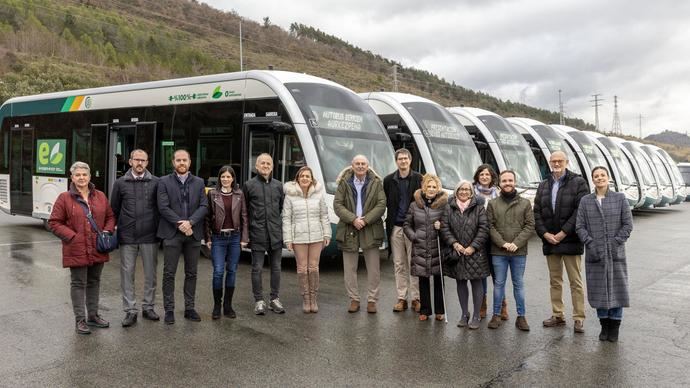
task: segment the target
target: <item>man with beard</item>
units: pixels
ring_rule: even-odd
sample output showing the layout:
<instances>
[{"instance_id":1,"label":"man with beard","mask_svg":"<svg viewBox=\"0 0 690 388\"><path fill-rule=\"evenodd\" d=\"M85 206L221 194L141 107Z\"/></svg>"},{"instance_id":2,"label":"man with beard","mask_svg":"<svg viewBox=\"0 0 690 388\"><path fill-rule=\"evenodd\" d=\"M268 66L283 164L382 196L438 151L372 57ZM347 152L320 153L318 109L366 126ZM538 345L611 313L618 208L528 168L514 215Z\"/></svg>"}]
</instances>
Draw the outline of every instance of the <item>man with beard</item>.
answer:
<instances>
[{"instance_id":1,"label":"man with beard","mask_svg":"<svg viewBox=\"0 0 690 388\"><path fill-rule=\"evenodd\" d=\"M204 181L200 178L192 175L189 171L191 164L190 154L186 150L181 149L174 151L172 163L175 171L160 179L158 187L158 208L161 216L157 236L163 240L164 257L163 280L163 293L166 324L174 324L174 294L175 280L180 254L183 254L185 275L184 288L185 309L184 317L189 320L197 322L201 320L200 316L195 310L195 295L198 259L200 252L201 240L204 236L204 222L208 207L207 198L204 191Z\"/></svg>"},{"instance_id":2,"label":"man with beard","mask_svg":"<svg viewBox=\"0 0 690 388\"><path fill-rule=\"evenodd\" d=\"M157 206L157 187L159 178L153 175L147 170L148 160L148 154L140 149L135 149L130 154L129 164L131 168L114 183L111 195L111 206L117 219L118 235L120 245L121 269L121 283L123 306L126 315L122 322L122 327L129 327L137 323L138 310L136 304L134 280L137 256L141 255L142 263L145 276L142 306L142 318L158 321L159 317L154 310L158 246L157 232L159 217Z\"/></svg>"},{"instance_id":3,"label":"man with beard","mask_svg":"<svg viewBox=\"0 0 690 388\"><path fill-rule=\"evenodd\" d=\"M495 281L493 299L493 315L488 325L490 329L497 329L502 323L500 314L501 304L505 295L505 286L509 267L510 269L517 312L516 327L523 331L529 331L529 326L525 318L525 296L523 278L526 264L527 246L529 240L534 231L534 218L530 201L520 196L515 189L516 173L510 170L504 170L499 176L500 197L488 201L487 216L490 226L492 264L495 272Z\"/></svg>"},{"instance_id":4,"label":"man with beard","mask_svg":"<svg viewBox=\"0 0 690 388\"><path fill-rule=\"evenodd\" d=\"M565 153L561 151L555 151L550 157L551 176L541 182L537 190L534 205L535 228L538 235L543 240L543 252L546 257L549 270L550 288L552 311L551 317L543 321L544 327L553 327L565 325L564 312L564 306L562 297L563 279L563 266L565 266L569 281L573 307L574 333L584 333L584 327L583 322L585 318L584 303L584 290L581 273L581 256L584 251L584 246L576 233L576 219L581 198L588 193L587 183L582 177L567 169L569 162Z\"/></svg>"}]
</instances>

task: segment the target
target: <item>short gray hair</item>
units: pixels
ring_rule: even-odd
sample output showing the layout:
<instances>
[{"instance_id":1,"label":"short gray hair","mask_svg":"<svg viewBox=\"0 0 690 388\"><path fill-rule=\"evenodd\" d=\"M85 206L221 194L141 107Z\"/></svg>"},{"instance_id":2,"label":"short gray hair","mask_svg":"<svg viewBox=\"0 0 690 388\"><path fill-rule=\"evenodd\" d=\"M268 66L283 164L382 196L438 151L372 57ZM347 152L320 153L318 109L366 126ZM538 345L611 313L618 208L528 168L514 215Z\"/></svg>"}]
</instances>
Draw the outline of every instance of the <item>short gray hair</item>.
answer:
<instances>
[{"instance_id":1,"label":"short gray hair","mask_svg":"<svg viewBox=\"0 0 690 388\"><path fill-rule=\"evenodd\" d=\"M70 173L73 174L78 169L86 169L90 176L90 168L88 164L84 162L78 161L77 160L70 168Z\"/></svg>"}]
</instances>

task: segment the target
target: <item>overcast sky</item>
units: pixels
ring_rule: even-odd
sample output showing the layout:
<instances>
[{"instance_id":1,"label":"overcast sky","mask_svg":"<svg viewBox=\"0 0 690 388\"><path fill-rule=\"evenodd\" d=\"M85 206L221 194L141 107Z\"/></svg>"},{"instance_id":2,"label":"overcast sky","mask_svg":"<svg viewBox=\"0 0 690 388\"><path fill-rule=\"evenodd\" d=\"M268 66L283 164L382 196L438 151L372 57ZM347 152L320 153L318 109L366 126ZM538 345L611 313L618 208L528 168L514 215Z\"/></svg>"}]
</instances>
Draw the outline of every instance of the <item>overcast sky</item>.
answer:
<instances>
[{"instance_id":1,"label":"overcast sky","mask_svg":"<svg viewBox=\"0 0 690 388\"><path fill-rule=\"evenodd\" d=\"M602 105L599 109L600 129L609 131L612 127L614 94L618 96L620 118L624 133L639 136L638 115L642 115L643 136L667 129L685 133L690 129L690 2L684 0L628 1L558 0L548 1L526 0L450 0L446 1L392 0L315 1L297 0L204 0L217 9L234 10L241 16L260 22L268 15L272 23L287 30L292 21L312 26L362 48L409 66L430 71L459 85L499 97L554 111L558 111L558 89L562 90L566 116L580 118L594 124L593 94L601 94Z\"/></svg>"}]
</instances>

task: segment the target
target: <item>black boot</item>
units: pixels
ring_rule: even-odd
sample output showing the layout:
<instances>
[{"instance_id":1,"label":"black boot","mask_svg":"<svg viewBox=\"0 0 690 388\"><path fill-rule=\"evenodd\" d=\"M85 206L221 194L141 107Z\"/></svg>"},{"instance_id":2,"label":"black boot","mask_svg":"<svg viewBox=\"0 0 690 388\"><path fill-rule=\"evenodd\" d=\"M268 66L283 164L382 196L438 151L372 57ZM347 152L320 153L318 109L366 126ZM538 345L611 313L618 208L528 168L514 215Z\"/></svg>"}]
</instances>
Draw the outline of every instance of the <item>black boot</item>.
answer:
<instances>
[{"instance_id":1,"label":"black boot","mask_svg":"<svg viewBox=\"0 0 690 388\"><path fill-rule=\"evenodd\" d=\"M620 323L621 325L621 320L619 320L609 319L609 325L608 338L607 338L609 342L616 342L618 341L619 331Z\"/></svg>"},{"instance_id":2,"label":"black boot","mask_svg":"<svg viewBox=\"0 0 690 388\"><path fill-rule=\"evenodd\" d=\"M236 318L236 314L232 307L232 300L234 292L235 287L226 287L225 290L225 296L223 306L223 314L228 317L233 319Z\"/></svg>"},{"instance_id":3,"label":"black boot","mask_svg":"<svg viewBox=\"0 0 690 388\"><path fill-rule=\"evenodd\" d=\"M222 289L213 289L214 305L212 315L212 319L215 320L219 319L221 315L222 293Z\"/></svg>"},{"instance_id":4,"label":"black boot","mask_svg":"<svg viewBox=\"0 0 690 388\"><path fill-rule=\"evenodd\" d=\"M605 341L608 339L609 331L609 325L610 319L608 318L600 318L601 330L600 334L599 335L599 340L601 341Z\"/></svg>"}]
</instances>

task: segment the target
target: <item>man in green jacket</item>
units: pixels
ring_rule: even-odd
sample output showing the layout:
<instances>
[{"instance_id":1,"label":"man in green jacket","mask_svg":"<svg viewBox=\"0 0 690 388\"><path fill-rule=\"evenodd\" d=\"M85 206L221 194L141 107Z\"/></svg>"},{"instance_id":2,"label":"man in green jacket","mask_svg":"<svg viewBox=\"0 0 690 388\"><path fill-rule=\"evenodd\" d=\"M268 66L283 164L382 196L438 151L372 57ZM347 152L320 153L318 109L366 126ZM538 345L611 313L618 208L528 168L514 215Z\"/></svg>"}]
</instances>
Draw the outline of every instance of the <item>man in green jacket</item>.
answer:
<instances>
[{"instance_id":1,"label":"man in green jacket","mask_svg":"<svg viewBox=\"0 0 690 388\"><path fill-rule=\"evenodd\" d=\"M367 313L376 313L376 304L379 294L380 272L380 255L379 250L384 238L383 215L386 209L386 199L381 179L369 166L368 159L362 155L356 155L352 160L351 166L344 169L340 174L337 180L337 189L334 199L334 210L339 219L336 231L336 240L339 248L343 253L344 277L345 286L351 301L348 312L353 313L360 310L360 301L357 278L357 273L359 254L359 249L363 250L367 271L368 286L367 307Z\"/></svg>"},{"instance_id":2,"label":"man in green jacket","mask_svg":"<svg viewBox=\"0 0 690 388\"><path fill-rule=\"evenodd\" d=\"M499 176L500 196L488 202L487 215L490 225L491 248L492 262L495 274L493 315L488 325L489 329L497 329L501 324L500 310L505 293L505 286L509 267L510 269L518 317L515 324L518 329L529 332L529 326L525 318L525 296L523 278L526 265L527 245L530 238L534 232L535 222L530 201L520 196L515 189L516 174L510 170L504 170Z\"/></svg>"}]
</instances>

